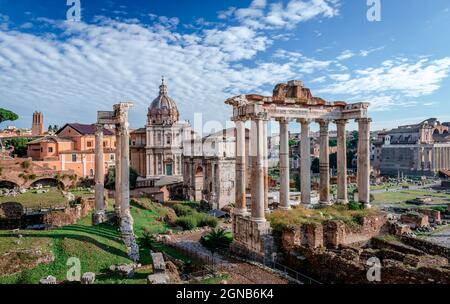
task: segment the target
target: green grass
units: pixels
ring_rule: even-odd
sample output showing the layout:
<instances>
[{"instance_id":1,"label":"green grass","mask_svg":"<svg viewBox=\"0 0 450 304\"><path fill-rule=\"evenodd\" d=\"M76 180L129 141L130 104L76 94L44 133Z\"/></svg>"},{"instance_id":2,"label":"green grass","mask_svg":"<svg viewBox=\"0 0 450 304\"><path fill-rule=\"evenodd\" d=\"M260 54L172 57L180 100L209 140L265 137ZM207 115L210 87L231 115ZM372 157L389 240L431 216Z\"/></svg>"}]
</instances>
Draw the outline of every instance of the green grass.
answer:
<instances>
[{"instance_id":1,"label":"green grass","mask_svg":"<svg viewBox=\"0 0 450 304\"><path fill-rule=\"evenodd\" d=\"M350 227L355 227L358 225L358 221L361 217L379 212L377 208L357 210L351 210L345 205L334 205L329 207L318 209L307 209L301 206L300 206L288 211L277 210L267 215L267 218L270 222L272 228L279 233L283 227L294 226L298 226L307 223L315 223L319 224L327 220L340 220Z\"/></svg>"},{"instance_id":2,"label":"green grass","mask_svg":"<svg viewBox=\"0 0 450 304\"><path fill-rule=\"evenodd\" d=\"M425 198L430 197L435 202L441 203L444 201L450 201L450 195L442 193L439 193L422 190L402 190L404 191L392 192L387 192L375 193L373 194L375 199L373 203L403 203L409 200L412 200L418 198Z\"/></svg>"},{"instance_id":3,"label":"green grass","mask_svg":"<svg viewBox=\"0 0 450 304\"><path fill-rule=\"evenodd\" d=\"M61 192L61 191L55 188L49 188L49 192L40 194L36 193L36 190L30 190L23 194L19 194L15 197L0 197L0 203L12 202L16 202L22 204L24 208L46 208L60 206L67 206L68 202Z\"/></svg>"},{"instance_id":4,"label":"green grass","mask_svg":"<svg viewBox=\"0 0 450 304\"><path fill-rule=\"evenodd\" d=\"M152 273L151 260L148 247L142 245L142 239L145 229L157 233L165 231L167 227L165 223L158 220L164 213L164 207L158 207L152 204L147 204L148 208L132 203L131 210L134 220L135 233L140 244L141 262L145 267L137 272L135 277L130 280L112 276L106 272L110 265L121 263L130 263L131 261L128 257L117 227L106 224L92 227L90 215L74 224L60 228L42 231L21 230L21 248L14 241L19 239L9 231L0 231L0 256L6 252L17 249L34 247L53 252L55 260L49 264L41 264L28 271L22 271L22 278L26 274L27 280L36 283L44 276L53 275L60 281L64 280L70 267L66 265L68 258L73 257L79 258L81 262L81 273L89 271L97 274L97 283L109 283L144 284L148 275ZM21 278L20 274L0 276L0 283L17 283ZM164 252L182 260L188 260L187 258L169 249L165 245L160 245Z\"/></svg>"}]
</instances>

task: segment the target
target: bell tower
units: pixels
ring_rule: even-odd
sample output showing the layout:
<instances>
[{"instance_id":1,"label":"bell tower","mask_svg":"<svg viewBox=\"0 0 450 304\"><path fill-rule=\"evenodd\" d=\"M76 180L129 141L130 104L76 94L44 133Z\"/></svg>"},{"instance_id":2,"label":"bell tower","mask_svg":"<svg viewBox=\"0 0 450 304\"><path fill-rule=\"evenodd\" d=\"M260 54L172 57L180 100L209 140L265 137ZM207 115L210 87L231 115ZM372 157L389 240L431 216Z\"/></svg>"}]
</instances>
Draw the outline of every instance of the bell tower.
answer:
<instances>
[{"instance_id":1,"label":"bell tower","mask_svg":"<svg viewBox=\"0 0 450 304\"><path fill-rule=\"evenodd\" d=\"M32 136L36 136L43 135L44 133L44 120L42 112L37 112L36 110L33 114L32 127Z\"/></svg>"}]
</instances>

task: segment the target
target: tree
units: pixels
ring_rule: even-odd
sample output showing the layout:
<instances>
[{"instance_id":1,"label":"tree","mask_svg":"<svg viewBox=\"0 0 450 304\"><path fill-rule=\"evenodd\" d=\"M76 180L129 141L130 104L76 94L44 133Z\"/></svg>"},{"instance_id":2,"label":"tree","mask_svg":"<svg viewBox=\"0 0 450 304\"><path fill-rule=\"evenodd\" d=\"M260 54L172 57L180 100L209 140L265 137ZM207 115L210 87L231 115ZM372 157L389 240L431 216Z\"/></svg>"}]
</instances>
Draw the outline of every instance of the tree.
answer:
<instances>
[{"instance_id":1,"label":"tree","mask_svg":"<svg viewBox=\"0 0 450 304\"><path fill-rule=\"evenodd\" d=\"M108 170L105 180L105 187L108 189L114 189L115 187L115 167L110 167ZM134 189L136 187L136 183L138 175L137 171L134 169L130 167L129 182L130 180L130 189Z\"/></svg>"},{"instance_id":2,"label":"tree","mask_svg":"<svg viewBox=\"0 0 450 304\"><path fill-rule=\"evenodd\" d=\"M13 154L17 155L19 157L25 157L27 154L27 143L31 140L27 138L11 138L4 141L5 148L9 148L13 146L14 150Z\"/></svg>"},{"instance_id":3,"label":"tree","mask_svg":"<svg viewBox=\"0 0 450 304\"><path fill-rule=\"evenodd\" d=\"M7 110L3 108L0 108L0 123L4 122L5 121L14 121L18 119L18 115L11 111Z\"/></svg>"},{"instance_id":4,"label":"tree","mask_svg":"<svg viewBox=\"0 0 450 304\"><path fill-rule=\"evenodd\" d=\"M232 233L221 228L217 228L202 236L200 240L200 243L211 252L214 262L214 253L220 249L225 249L229 247L233 240Z\"/></svg>"}]
</instances>

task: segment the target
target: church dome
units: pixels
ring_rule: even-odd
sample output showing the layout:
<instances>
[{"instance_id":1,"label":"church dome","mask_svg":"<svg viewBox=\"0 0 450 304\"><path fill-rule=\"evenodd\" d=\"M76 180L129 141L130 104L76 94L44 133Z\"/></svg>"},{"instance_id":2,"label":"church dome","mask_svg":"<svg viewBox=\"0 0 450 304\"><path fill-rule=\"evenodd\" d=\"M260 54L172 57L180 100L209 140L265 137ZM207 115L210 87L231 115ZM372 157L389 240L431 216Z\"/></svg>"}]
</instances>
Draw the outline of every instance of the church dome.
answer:
<instances>
[{"instance_id":1,"label":"church dome","mask_svg":"<svg viewBox=\"0 0 450 304\"><path fill-rule=\"evenodd\" d=\"M153 100L148 110L148 124L153 125L171 125L179 121L179 112L176 105L175 101L171 98L168 95L167 85L165 83L163 78L161 84L159 88L160 89L158 97Z\"/></svg>"}]
</instances>

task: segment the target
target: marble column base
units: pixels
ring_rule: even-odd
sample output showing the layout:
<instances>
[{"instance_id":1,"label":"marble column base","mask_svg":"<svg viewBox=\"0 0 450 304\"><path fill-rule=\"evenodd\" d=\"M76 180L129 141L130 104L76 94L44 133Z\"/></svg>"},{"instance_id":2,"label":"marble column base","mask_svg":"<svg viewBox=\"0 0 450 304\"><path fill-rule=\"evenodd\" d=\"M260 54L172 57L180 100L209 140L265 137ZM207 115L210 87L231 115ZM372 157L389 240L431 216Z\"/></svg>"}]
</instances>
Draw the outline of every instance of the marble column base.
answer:
<instances>
[{"instance_id":1,"label":"marble column base","mask_svg":"<svg viewBox=\"0 0 450 304\"><path fill-rule=\"evenodd\" d=\"M350 202L348 200L344 199L338 199L337 202L339 204L347 204Z\"/></svg>"},{"instance_id":2,"label":"marble column base","mask_svg":"<svg viewBox=\"0 0 450 304\"><path fill-rule=\"evenodd\" d=\"M286 211L291 210L291 207L281 206L279 206L278 209L281 210Z\"/></svg>"},{"instance_id":3,"label":"marble column base","mask_svg":"<svg viewBox=\"0 0 450 304\"><path fill-rule=\"evenodd\" d=\"M92 214L92 221L94 225L98 225L107 221L107 217L105 211L103 210L99 210L101 211L97 211Z\"/></svg>"},{"instance_id":4,"label":"marble column base","mask_svg":"<svg viewBox=\"0 0 450 304\"><path fill-rule=\"evenodd\" d=\"M262 223L266 222L266 219L264 218L258 218L252 217L249 219L253 222Z\"/></svg>"}]
</instances>

